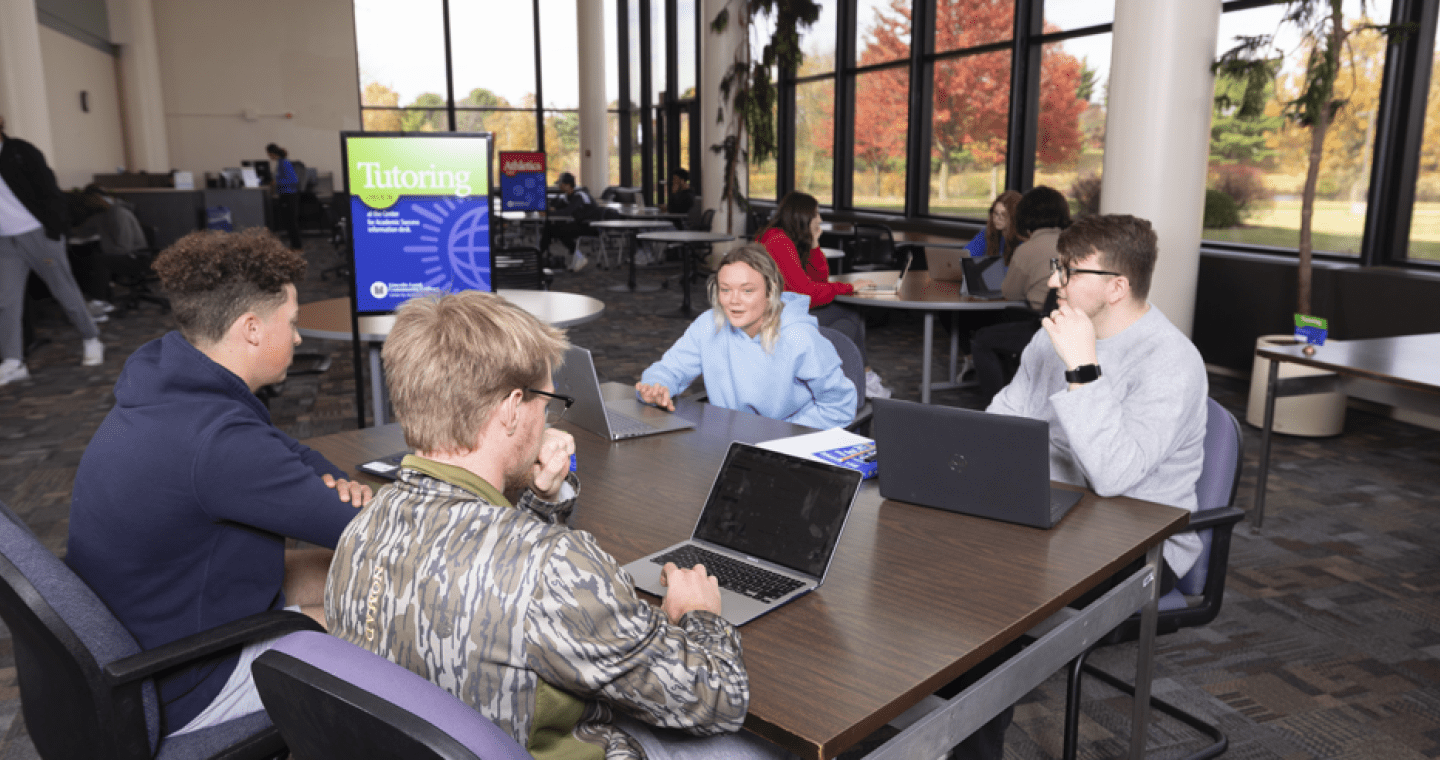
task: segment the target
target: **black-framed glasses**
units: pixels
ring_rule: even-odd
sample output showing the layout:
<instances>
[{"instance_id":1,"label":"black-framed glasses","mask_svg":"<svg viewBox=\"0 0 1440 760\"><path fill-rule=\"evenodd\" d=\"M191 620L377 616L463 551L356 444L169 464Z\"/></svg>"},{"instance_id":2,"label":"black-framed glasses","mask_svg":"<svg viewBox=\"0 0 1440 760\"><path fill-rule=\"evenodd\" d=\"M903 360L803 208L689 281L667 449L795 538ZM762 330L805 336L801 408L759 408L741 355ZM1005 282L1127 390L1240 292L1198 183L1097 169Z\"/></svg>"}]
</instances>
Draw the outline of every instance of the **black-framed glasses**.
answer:
<instances>
[{"instance_id":1,"label":"black-framed glasses","mask_svg":"<svg viewBox=\"0 0 1440 760\"><path fill-rule=\"evenodd\" d=\"M573 397L532 388L525 388L526 392L540 395L548 398L546 406L546 416L545 420L547 425L553 425L559 422L567 411L576 401Z\"/></svg>"},{"instance_id":2,"label":"black-framed glasses","mask_svg":"<svg viewBox=\"0 0 1440 760\"><path fill-rule=\"evenodd\" d=\"M1122 273L1104 270L1074 268L1061 264L1060 258L1051 258L1050 263L1051 273L1059 275L1059 285L1063 287L1067 285L1070 279L1073 274L1094 274L1099 275L1122 276Z\"/></svg>"}]
</instances>

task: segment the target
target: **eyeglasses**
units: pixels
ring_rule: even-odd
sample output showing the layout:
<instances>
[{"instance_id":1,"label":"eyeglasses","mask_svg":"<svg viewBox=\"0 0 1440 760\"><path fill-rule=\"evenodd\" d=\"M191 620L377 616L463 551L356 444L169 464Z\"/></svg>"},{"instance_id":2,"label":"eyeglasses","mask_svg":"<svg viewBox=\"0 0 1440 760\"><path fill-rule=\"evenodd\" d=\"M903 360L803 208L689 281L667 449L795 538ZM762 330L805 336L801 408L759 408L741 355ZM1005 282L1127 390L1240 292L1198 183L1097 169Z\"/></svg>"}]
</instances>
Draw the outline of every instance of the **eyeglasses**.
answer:
<instances>
[{"instance_id":1,"label":"eyeglasses","mask_svg":"<svg viewBox=\"0 0 1440 760\"><path fill-rule=\"evenodd\" d=\"M1050 263L1051 273L1059 275L1059 283L1061 287L1067 286L1072 274L1091 274L1117 276L1122 276L1122 273L1112 271L1089 269L1082 269L1070 267L1062 264L1060 258L1051 258Z\"/></svg>"},{"instance_id":2,"label":"eyeglasses","mask_svg":"<svg viewBox=\"0 0 1440 760\"><path fill-rule=\"evenodd\" d=\"M573 397L526 387L525 392L541 395L548 398L546 406L546 417L545 421L547 425L553 425L559 422L575 401Z\"/></svg>"}]
</instances>

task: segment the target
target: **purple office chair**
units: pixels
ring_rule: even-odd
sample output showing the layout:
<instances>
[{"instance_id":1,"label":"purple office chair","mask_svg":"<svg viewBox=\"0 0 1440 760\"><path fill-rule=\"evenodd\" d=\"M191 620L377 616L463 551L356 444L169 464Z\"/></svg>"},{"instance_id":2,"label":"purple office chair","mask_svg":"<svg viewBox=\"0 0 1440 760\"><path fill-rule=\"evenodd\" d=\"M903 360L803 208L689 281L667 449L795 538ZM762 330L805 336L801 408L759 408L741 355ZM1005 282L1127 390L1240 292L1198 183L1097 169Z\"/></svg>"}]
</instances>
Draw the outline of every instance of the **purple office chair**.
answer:
<instances>
[{"instance_id":1,"label":"purple office chair","mask_svg":"<svg viewBox=\"0 0 1440 760\"><path fill-rule=\"evenodd\" d=\"M531 756L490 720L438 686L380 656L329 635L308 631L286 636L257 658L251 669L264 705L295 757L358 760L404 759L409 760L531 760Z\"/></svg>"},{"instance_id":2,"label":"purple office chair","mask_svg":"<svg viewBox=\"0 0 1440 760\"><path fill-rule=\"evenodd\" d=\"M1192 568L1158 604L1157 635L1169 634L1183 628L1209 624L1219 613L1222 604L1232 529L1245 515L1233 503L1241 472L1243 445L1241 428L1233 415L1213 399L1207 399L1207 419L1202 472L1196 486L1198 506L1187 527L1202 538L1202 553ZM1070 664L1065 729L1064 760L1075 760L1083 675L1090 675L1133 697L1135 687L1085 662L1093 647ZM1226 751L1229 739L1215 726L1152 695L1151 708L1180 721L1210 738L1211 743L1185 759L1194 760L1216 757ZM1140 617L1137 612L1099 642L1096 647L1138 639Z\"/></svg>"}]
</instances>

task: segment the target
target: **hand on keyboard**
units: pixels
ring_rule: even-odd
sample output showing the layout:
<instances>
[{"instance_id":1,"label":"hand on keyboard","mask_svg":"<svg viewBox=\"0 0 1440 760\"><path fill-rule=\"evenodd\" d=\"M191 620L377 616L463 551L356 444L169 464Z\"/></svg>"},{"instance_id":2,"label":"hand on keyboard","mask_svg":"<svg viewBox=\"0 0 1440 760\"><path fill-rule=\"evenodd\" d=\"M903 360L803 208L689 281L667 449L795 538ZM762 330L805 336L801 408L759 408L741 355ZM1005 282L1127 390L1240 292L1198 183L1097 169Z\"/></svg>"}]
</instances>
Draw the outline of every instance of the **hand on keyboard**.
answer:
<instances>
[{"instance_id":1,"label":"hand on keyboard","mask_svg":"<svg viewBox=\"0 0 1440 760\"><path fill-rule=\"evenodd\" d=\"M717 579L707 573L704 565L696 565L690 568L679 568L673 563L667 563L662 567L661 582L668 590L661 607L672 624L677 624L686 613L697 609L711 612L717 615L721 615L721 600Z\"/></svg>"}]
</instances>

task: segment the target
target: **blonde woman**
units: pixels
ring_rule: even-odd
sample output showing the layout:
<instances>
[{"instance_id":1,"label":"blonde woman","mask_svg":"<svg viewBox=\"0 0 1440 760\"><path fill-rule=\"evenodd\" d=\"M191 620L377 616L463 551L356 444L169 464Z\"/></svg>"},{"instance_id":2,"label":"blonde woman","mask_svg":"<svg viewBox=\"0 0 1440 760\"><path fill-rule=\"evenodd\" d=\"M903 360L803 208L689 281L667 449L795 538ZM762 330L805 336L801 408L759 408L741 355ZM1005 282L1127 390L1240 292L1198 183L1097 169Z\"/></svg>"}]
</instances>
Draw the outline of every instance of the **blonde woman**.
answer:
<instances>
[{"instance_id":1,"label":"blonde woman","mask_svg":"<svg viewBox=\"0 0 1440 760\"><path fill-rule=\"evenodd\" d=\"M728 252L708 284L712 308L699 316L661 359L646 370L636 388L640 400L673 411L673 399L701 375L711 404L821 429L843 426L853 419L858 391L843 373L840 359L832 344L819 333L816 319L808 313L809 297L786 291L777 265L761 245L749 244Z\"/></svg>"}]
</instances>

